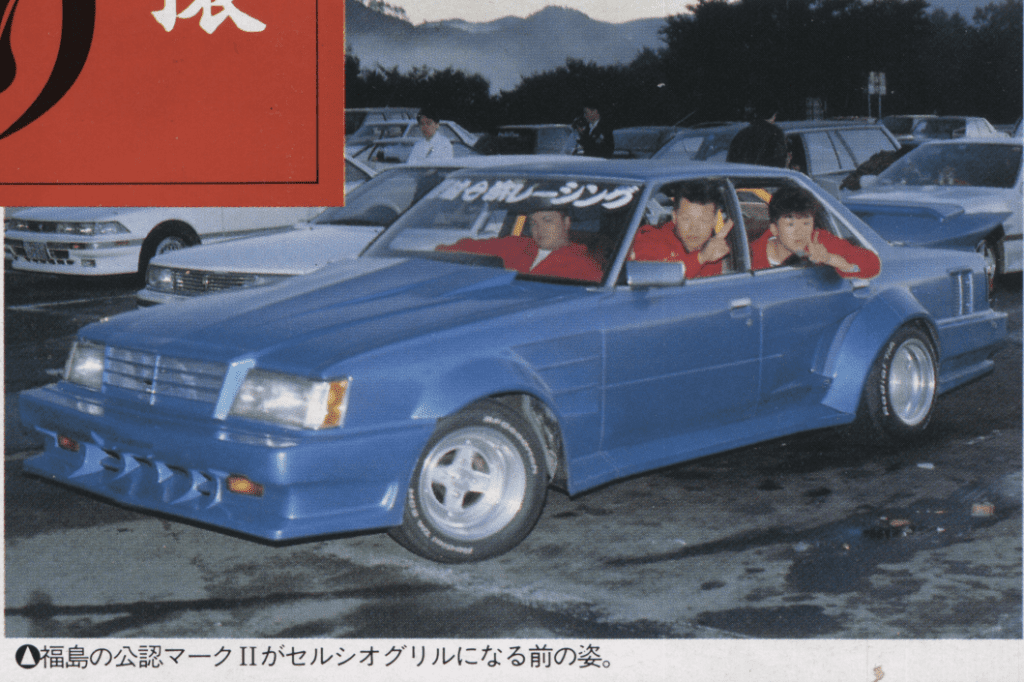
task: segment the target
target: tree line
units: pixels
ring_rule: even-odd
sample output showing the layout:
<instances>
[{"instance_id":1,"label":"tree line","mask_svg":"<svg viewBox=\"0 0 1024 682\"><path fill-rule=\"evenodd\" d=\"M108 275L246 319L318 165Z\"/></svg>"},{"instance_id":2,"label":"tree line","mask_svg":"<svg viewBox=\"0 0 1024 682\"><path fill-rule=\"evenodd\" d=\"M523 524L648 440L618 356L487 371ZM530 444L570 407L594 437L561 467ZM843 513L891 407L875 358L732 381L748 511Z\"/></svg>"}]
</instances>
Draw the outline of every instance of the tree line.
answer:
<instances>
[{"instance_id":1,"label":"tree line","mask_svg":"<svg viewBox=\"0 0 1024 682\"><path fill-rule=\"evenodd\" d=\"M744 119L747 111L768 104L779 111L779 120L806 119L810 103L828 117L866 116L868 112L868 73L885 72L888 93L882 100L882 113L930 113L984 116L994 123L1014 123L1024 110L1024 21L1021 0L1002 0L977 9L971 21L942 10L929 11L926 0L701 0L687 13L668 17L661 31L663 48L641 50L630 64L605 66L569 59L562 67L525 77L515 89L491 96L486 78L451 69L363 69L356 55L346 54L346 106L431 106L472 130L486 130L509 123L568 123L578 114L584 99L594 99L617 127ZM877 98L872 98L872 114L877 114Z\"/></svg>"}]
</instances>

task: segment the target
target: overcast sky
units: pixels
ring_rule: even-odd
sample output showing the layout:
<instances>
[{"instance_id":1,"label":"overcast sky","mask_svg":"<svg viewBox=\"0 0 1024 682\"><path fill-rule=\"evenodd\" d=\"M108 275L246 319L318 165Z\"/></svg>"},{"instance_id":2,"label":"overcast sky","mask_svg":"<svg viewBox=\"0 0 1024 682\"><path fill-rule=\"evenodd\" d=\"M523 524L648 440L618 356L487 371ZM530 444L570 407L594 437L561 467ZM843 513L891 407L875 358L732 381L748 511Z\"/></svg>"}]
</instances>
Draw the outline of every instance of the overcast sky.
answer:
<instances>
[{"instance_id":1,"label":"overcast sky","mask_svg":"<svg viewBox=\"0 0 1024 682\"><path fill-rule=\"evenodd\" d=\"M618 23L638 18L663 17L684 12L692 0L515 0L511 2L507 0L390 0L389 4L404 8L413 25L431 21L456 18L474 22L484 22L511 15L526 17L551 4L577 9L594 19L607 22ZM957 10L968 22L972 19L975 8L997 0L928 0L931 9L940 7L951 13Z\"/></svg>"}]
</instances>

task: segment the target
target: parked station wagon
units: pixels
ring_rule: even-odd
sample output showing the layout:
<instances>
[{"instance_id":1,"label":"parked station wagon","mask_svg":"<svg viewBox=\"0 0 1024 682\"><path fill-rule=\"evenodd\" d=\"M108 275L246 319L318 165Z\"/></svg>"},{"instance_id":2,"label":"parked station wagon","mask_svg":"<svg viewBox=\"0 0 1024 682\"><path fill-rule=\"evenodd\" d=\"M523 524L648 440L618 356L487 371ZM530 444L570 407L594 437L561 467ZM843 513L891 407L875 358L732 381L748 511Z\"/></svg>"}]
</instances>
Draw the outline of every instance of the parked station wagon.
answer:
<instances>
[{"instance_id":1,"label":"parked station wagon","mask_svg":"<svg viewBox=\"0 0 1024 682\"><path fill-rule=\"evenodd\" d=\"M914 437L928 426L937 397L994 369L991 357L1006 339L1006 316L988 307L983 259L974 253L892 246L805 176L789 171L728 164L673 164L587 159L460 171L451 175L380 236L365 256L276 284L122 314L82 328L59 382L22 393L20 417L45 438L45 450L24 462L24 471L131 506L274 542L380 528L423 557L444 562L478 561L509 551L528 535L541 513L550 484L576 494L627 476L794 433L856 422L881 438ZM883 271L871 280L840 278L831 267L801 262L751 272L748 245L768 227L763 198L791 183L806 188L821 201L818 226L878 254ZM681 263L627 260L632 241L642 224L664 221L677 182L711 178L734 225L722 274L689 280ZM530 235L526 216L537 199L559 206L571 216L570 237L600 265L600 281L581 281L509 271L498 257L440 250L461 240Z\"/></svg>"}]
</instances>

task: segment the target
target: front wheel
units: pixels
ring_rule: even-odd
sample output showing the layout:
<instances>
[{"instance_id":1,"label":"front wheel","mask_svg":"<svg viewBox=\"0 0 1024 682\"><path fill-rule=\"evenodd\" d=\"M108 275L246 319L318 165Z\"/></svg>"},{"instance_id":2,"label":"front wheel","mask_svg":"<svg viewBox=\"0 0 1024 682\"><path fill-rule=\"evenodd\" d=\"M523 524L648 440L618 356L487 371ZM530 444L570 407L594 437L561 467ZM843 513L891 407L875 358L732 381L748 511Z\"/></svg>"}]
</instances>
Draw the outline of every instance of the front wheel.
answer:
<instances>
[{"instance_id":1,"label":"front wheel","mask_svg":"<svg viewBox=\"0 0 1024 682\"><path fill-rule=\"evenodd\" d=\"M888 340L869 374L864 390L861 421L876 435L891 439L903 439L923 432L930 420L938 387L936 355L929 337L920 329L904 326Z\"/></svg>"},{"instance_id":2,"label":"front wheel","mask_svg":"<svg viewBox=\"0 0 1024 682\"><path fill-rule=\"evenodd\" d=\"M419 461L408 490L402 525L390 530L391 537L409 550L431 560L448 563L478 561L505 553L524 539L534 527L544 505L548 480L541 445L532 429L521 415L499 403L487 399L441 421Z\"/></svg>"}]
</instances>

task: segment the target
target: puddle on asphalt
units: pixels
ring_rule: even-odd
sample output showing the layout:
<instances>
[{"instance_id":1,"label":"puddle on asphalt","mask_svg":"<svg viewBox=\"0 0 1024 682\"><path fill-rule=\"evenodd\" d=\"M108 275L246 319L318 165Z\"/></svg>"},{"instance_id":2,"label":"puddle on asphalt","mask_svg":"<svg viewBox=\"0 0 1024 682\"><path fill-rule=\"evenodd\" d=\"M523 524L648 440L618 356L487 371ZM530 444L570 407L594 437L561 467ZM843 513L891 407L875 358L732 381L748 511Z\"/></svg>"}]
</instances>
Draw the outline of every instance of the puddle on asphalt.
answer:
<instances>
[{"instance_id":1,"label":"puddle on asphalt","mask_svg":"<svg viewBox=\"0 0 1024 682\"><path fill-rule=\"evenodd\" d=\"M799 592L844 593L869 589L871 576L878 570L879 564L905 563L922 550L932 550L958 543L972 541L971 535L974 530L994 524L1019 512L1019 507L997 506L986 501L966 499L960 493L943 500L921 500L910 507L860 515L814 529L794 545L794 562L785 580L791 589Z\"/></svg>"}]
</instances>

